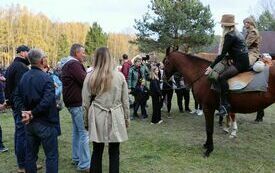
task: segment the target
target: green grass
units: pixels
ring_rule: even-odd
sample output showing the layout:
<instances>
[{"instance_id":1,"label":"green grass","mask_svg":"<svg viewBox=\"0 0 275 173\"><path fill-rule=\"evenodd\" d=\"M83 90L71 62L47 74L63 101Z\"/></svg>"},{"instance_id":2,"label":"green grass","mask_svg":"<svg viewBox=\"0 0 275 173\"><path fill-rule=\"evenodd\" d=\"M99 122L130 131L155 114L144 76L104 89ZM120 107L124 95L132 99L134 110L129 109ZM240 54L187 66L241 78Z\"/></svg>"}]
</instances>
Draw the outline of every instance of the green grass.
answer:
<instances>
[{"instance_id":1,"label":"green grass","mask_svg":"<svg viewBox=\"0 0 275 173\"><path fill-rule=\"evenodd\" d=\"M203 149L202 145L205 141L206 137L205 132L205 122L204 117L200 117L185 113L179 113L174 99L172 109L173 115L173 119L166 119L166 112L162 112L164 123L159 125L150 125L150 118L144 121L138 120L132 121L129 131L129 140L121 144L120 167L121 173L171 173L196 172L201 173L212 172L223 173L253 172L258 173L275 172L275 106L271 106L265 110L264 122L257 124L254 123L255 114L251 114L245 115L241 114L237 114L238 128L238 137L234 139L229 139L229 137L223 133L217 122L218 118L215 119L214 145L215 149L209 158L202 158ZM75 173L75 169L71 164L71 120L70 115L65 108L61 113L62 134L59 138L59 173ZM4 144L9 148L9 152L0 154L0 173L16 172L16 164L13 147L13 142L14 124L12 114L9 112L0 115L0 121L3 132ZM108 154L105 148L103 163L103 172L108 172ZM40 148L39 158L39 162L43 163L45 158L42 148ZM151 116L151 109L149 103L148 111ZM190 107L193 108L193 102ZM40 172L46 171L44 169Z\"/></svg>"}]
</instances>

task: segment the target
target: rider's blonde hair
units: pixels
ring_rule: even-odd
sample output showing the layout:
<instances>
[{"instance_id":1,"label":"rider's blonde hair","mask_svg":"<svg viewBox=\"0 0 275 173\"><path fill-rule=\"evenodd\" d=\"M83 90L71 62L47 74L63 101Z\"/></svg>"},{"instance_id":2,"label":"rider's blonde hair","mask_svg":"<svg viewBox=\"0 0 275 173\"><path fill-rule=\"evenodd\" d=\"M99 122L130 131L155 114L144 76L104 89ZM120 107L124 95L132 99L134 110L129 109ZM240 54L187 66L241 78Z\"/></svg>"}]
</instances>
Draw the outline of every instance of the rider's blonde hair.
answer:
<instances>
[{"instance_id":1,"label":"rider's blonde hair","mask_svg":"<svg viewBox=\"0 0 275 173\"><path fill-rule=\"evenodd\" d=\"M93 63L93 69L94 67L93 73L90 78L90 82L91 92L92 95L99 95L107 91L111 88L112 83L113 73L114 68L113 61L110 55L108 48L104 47L100 47L102 48L98 48L95 53Z\"/></svg>"},{"instance_id":2,"label":"rider's blonde hair","mask_svg":"<svg viewBox=\"0 0 275 173\"><path fill-rule=\"evenodd\" d=\"M222 35L220 39L219 48L218 54L222 54L221 53L223 46L224 42L224 38L227 33L232 31L235 30L235 26L234 25L230 26L223 26L225 25L222 26L223 30Z\"/></svg>"}]
</instances>

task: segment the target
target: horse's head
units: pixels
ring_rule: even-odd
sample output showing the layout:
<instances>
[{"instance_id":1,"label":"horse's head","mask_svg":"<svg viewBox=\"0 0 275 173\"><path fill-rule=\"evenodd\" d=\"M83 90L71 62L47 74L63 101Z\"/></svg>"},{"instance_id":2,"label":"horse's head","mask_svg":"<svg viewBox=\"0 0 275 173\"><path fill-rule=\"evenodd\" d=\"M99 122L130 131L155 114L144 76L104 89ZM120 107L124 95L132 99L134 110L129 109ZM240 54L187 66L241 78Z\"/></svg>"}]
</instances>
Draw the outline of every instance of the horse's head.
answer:
<instances>
[{"instance_id":1,"label":"horse's head","mask_svg":"<svg viewBox=\"0 0 275 173\"><path fill-rule=\"evenodd\" d=\"M169 47L166 51L166 56L163 61L164 67L164 79L168 79L177 71L181 73L185 79L187 83L192 83L203 76L205 72L205 69L209 66L211 62L209 60L196 56L189 54L187 54L177 51L174 50Z\"/></svg>"},{"instance_id":2,"label":"horse's head","mask_svg":"<svg viewBox=\"0 0 275 173\"><path fill-rule=\"evenodd\" d=\"M178 50L173 49L172 47L168 47L166 50L166 55L164 59L163 58L164 70L164 78L169 79L176 71L176 70L173 63L172 64L170 60L169 59L169 55L173 52Z\"/></svg>"}]
</instances>

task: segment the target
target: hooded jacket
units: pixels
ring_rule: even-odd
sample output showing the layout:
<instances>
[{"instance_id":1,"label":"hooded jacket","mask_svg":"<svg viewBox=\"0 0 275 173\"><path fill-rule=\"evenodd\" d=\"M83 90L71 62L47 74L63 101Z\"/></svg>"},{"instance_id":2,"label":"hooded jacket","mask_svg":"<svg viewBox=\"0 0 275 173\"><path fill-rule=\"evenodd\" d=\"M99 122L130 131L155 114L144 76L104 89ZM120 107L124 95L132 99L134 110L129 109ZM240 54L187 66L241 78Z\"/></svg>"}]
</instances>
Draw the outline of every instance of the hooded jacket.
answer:
<instances>
[{"instance_id":1,"label":"hooded jacket","mask_svg":"<svg viewBox=\"0 0 275 173\"><path fill-rule=\"evenodd\" d=\"M63 84L63 97L64 103L66 107L77 107L82 106L82 99L81 94L84 80L86 76L86 71L83 65L76 58L69 56L70 57L63 58L61 61L62 72L61 73L61 80Z\"/></svg>"}]
</instances>

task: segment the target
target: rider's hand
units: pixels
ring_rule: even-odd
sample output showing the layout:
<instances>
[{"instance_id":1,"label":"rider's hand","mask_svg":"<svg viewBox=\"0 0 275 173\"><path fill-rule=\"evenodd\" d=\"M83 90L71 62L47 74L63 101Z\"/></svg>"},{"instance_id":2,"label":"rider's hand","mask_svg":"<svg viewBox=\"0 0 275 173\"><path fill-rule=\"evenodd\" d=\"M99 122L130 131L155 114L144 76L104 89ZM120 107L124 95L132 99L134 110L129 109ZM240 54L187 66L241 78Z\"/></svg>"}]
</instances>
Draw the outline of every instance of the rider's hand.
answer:
<instances>
[{"instance_id":1,"label":"rider's hand","mask_svg":"<svg viewBox=\"0 0 275 173\"><path fill-rule=\"evenodd\" d=\"M205 74L206 75L208 75L212 70L212 68L210 66L206 69Z\"/></svg>"}]
</instances>

